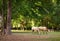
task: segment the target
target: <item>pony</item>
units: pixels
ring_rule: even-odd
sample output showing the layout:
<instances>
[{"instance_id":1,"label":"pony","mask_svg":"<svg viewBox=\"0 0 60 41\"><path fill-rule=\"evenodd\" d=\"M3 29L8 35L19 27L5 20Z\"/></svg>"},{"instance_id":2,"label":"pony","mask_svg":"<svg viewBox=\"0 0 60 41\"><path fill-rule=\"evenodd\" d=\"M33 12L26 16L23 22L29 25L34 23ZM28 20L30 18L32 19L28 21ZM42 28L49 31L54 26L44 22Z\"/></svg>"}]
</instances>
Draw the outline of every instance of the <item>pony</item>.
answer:
<instances>
[{"instance_id":1,"label":"pony","mask_svg":"<svg viewBox=\"0 0 60 41\"><path fill-rule=\"evenodd\" d=\"M34 32L35 31L39 32L39 28L37 27L32 27L32 31Z\"/></svg>"},{"instance_id":2,"label":"pony","mask_svg":"<svg viewBox=\"0 0 60 41\"><path fill-rule=\"evenodd\" d=\"M41 30L42 32L47 34L47 33L49 29L48 28L44 26L40 26L39 28L40 32Z\"/></svg>"},{"instance_id":3,"label":"pony","mask_svg":"<svg viewBox=\"0 0 60 41\"><path fill-rule=\"evenodd\" d=\"M42 32L47 34L48 30L48 28L44 26L36 27L33 26L31 29L33 33L34 31L39 33L40 34Z\"/></svg>"}]
</instances>

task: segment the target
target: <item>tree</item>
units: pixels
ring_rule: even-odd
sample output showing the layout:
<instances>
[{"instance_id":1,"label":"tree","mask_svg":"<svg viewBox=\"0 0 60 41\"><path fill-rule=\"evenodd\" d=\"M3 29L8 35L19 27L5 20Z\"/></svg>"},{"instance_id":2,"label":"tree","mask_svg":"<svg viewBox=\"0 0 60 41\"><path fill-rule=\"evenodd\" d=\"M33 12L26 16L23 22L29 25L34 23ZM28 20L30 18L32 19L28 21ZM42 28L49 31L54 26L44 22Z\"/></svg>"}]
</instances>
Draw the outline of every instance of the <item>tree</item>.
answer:
<instances>
[{"instance_id":1,"label":"tree","mask_svg":"<svg viewBox=\"0 0 60 41\"><path fill-rule=\"evenodd\" d=\"M12 28L11 23L11 0L8 0L7 5L8 3L7 8L7 25L6 30L7 28L6 34L11 34L11 26Z\"/></svg>"},{"instance_id":2,"label":"tree","mask_svg":"<svg viewBox=\"0 0 60 41\"><path fill-rule=\"evenodd\" d=\"M5 11L5 0L2 0L1 2L1 6L0 10L1 8L0 12L1 10L1 15L3 20L2 21L1 33L3 36L5 34L5 30L6 24L5 26L6 23L4 22L6 22L4 18L6 17L4 17Z\"/></svg>"}]
</instances>

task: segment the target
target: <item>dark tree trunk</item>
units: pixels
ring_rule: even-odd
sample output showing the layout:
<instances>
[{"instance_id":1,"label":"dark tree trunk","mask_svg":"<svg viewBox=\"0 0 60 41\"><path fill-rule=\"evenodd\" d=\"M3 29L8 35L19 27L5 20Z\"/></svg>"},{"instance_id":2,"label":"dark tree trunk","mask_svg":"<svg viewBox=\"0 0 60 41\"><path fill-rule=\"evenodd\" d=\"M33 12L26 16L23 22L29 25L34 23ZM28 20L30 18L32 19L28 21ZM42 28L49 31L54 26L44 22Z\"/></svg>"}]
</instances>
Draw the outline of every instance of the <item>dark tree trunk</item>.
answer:
<instances>
[{"instance_id":1,"label":"dark tree trunk","mask_svg":"<svg viewBox=\"0 0 60 41\"><path fill-rule=\"evenodd\" d=\"M3 36L5 34L4 27L4 18L3 13L4 15L3 11L3 7L1 11L2 11L2 20L3 18L2 22L1 33Z\"/></svg>"},{"instance_id":2,"label":"dark tree trunk","mask_svg":"<svg viewBox=\"0 0 60 41\"><path fill-rule=\"evenodd\" d=\"M7 35L11 34L11 0L8 0L7 7L7 28L6 33Z\"/></svg>"},{"instance_id":3,"label":"dark tree trunk","mask_svg":"<svg viewBox=\"0 0 60 41\"><path fill-rule=\"evenodd\" d=\"M4 21L5 23L4 19L5 21L4 16L5 11L4 13L5 9L5 6L4 8L5 4L5 0L2 0L2 4L1 11L1 15L3 20L2 21L1 33L3 36L5 33L5 29L6 25L4 25Z\"/></svg>"},{"instance_id":4,"label":"dark tree trunk","mask_svg":"<svg viewBox=\"0 0 60 41\"><path fill-rule=\"evenodd\" d=\"M1 19L3 19L2 14L2 9L0 7L0 26L1 30L0 34L2 35L3 28L2 25L3 21L2 23L3 20Z\"/></svg>"}]
</instances>

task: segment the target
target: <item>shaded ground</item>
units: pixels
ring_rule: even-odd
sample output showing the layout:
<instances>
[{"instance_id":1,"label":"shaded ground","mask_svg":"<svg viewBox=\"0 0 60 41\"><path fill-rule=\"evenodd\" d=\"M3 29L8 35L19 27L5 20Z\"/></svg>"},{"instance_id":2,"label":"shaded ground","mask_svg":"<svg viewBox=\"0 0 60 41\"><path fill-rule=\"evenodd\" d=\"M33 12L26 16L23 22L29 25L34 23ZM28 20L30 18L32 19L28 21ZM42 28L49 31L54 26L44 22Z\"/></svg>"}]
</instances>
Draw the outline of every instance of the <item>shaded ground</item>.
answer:
<instances>
[{"instance_id":1,"label":"shaded ground","mask_svg":"<svg viewBox=\"0 0 60 41\"><path fill-rule=\"evenodd\" d=\"M7 35L6 37L6 35L1 37L0 35L0 41L60 41L60 33L56 34L55 33L53 34L50 33L45 35L40 35L33 33L35 34L28 34L24 33L26 34L22 33L24 34L15 33L11 35ZM18 34L18 35L17 36L17 34Z\"/></svg>"},{"instance_id":2,"label":"shaded ground","mask_svg":"<svg viewBox=\"0 0 60 41\"><path fill-rule=\"evenodd\" d=\"M0 40L3 41L37 41L35 39L45 38L49 38L45 36L40 37L42 36L35 36L23 35L9 35L4 37Z\"/></svg>"}]
</instances>

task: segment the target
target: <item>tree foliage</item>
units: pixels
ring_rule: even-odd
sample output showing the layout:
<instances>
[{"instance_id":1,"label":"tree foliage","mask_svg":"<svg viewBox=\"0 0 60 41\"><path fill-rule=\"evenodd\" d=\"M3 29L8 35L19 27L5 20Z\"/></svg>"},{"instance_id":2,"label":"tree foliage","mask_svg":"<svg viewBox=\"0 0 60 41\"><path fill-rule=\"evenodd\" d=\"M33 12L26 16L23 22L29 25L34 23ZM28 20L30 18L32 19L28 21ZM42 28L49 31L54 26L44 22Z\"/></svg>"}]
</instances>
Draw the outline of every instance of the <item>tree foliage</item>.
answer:
<instances>
[{"instance_id":1,"label":"tree foliage","mask_svg":"<svg viewBox=\"0 0 60 41\"><path fill-rule=\"evenodd\" d=\"M17 28L19 24L19 27L21 27L21 23L24 19L25 25L24 27L27 27L25 28L30 27L33 25L34 26L47 26L49 28L60 28L57 26L60 26L60 21L59 23L60 19L60 13L59 15L60 11L60 1L58 0L13 0L11 1L12 7L12 18L11 22L14 28L17 24ZM6 15L6 11L7 7L6 8L7 2L7 0L5 2L5 8L4 6L5 10L4 8L5 12L5 16ZM2 9L1 4L2 6L2 0L0 2L1 3L0 6ZM33 21L33 22L32 23L32 21ZM23 25L23 24L22 23L22 25Z\"/></svg>"}]
</instances>

